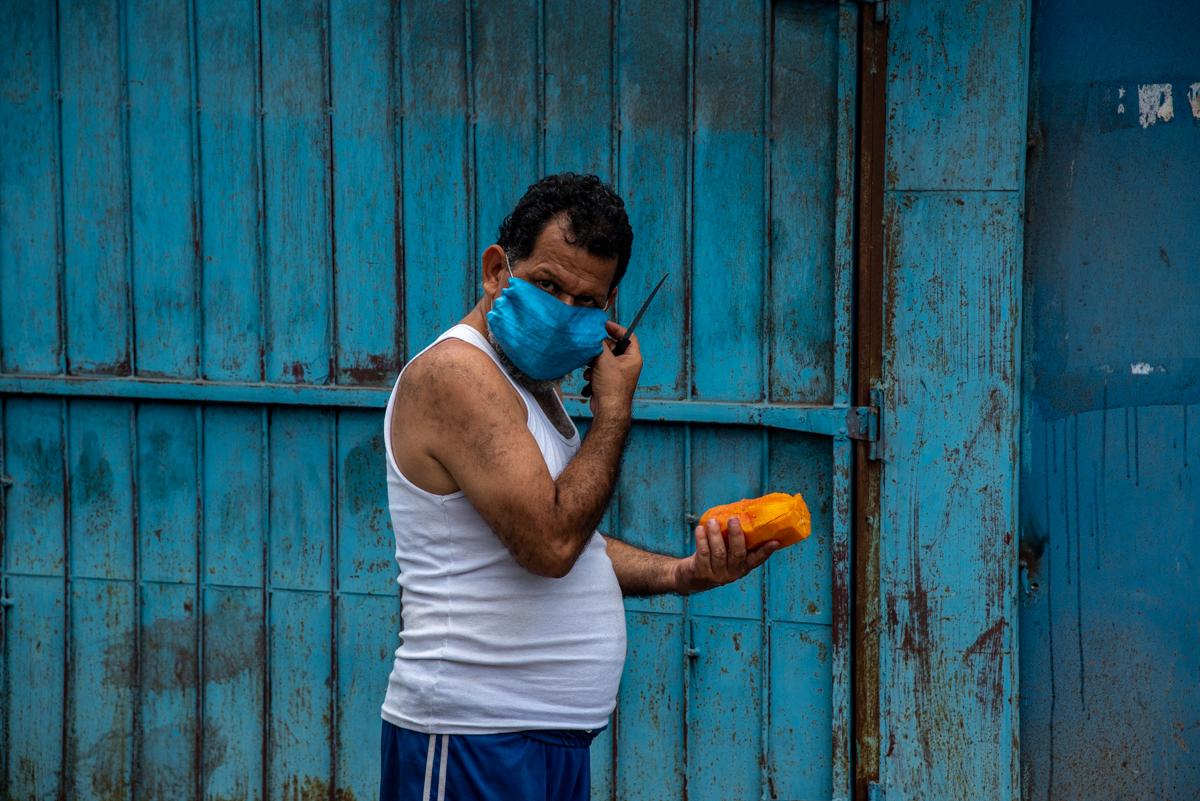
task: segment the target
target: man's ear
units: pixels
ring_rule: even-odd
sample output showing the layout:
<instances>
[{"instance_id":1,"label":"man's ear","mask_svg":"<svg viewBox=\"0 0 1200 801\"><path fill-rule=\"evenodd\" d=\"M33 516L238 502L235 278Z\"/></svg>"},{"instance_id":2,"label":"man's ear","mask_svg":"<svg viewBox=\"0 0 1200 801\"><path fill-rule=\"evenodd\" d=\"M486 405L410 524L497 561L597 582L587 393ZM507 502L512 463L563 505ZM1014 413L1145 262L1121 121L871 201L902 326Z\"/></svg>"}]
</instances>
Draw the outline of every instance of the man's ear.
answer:
<instances>
[{"instance_id":1,"label":"man's ear","mask_svg":"<svg viewBox=\"0 0 1200 801\"><path fill-rule=\"evenodd\" d=\"M484 251L481 257L481 278L484 294L494 299L507 284L508 270L504 249L494 243Z\"/></svg>"}]
</instances>

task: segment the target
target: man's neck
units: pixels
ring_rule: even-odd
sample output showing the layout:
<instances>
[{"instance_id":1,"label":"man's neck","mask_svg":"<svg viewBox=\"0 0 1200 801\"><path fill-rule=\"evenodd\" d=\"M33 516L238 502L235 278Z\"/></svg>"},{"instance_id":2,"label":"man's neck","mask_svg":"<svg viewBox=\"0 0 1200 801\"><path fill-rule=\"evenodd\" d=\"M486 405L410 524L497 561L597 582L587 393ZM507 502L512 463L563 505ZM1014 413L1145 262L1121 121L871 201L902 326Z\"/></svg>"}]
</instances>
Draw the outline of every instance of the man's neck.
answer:
<instances>
[{"instance_id":1,"label":"man's neck","mask_svg":"<svg viewBox=\"0 0 1200 801\"><path fill-rule=\"evenodd\" d=\"M574 428L558 397L561 379L551 380L537 380L530 377L518 368L508 357L499 343L492 334L489 328L485 326L484 336L495 352L502 368L510 375L515 382L531 393L546 416L560 433L566 438L572 435Z\"/></svg>"},{"instance_id":2,"label":"man's neck","mask_svg":"<svg viewBox=\"0 0 1200 801\"><path fill-rule=\"evenodd\" d=\"M539 398L553 396L561 383L561 379L547 380L541 380L533 379L518 368L509 358L498 341L487 326L485 327L484 336L495 352L504 370L511 376L513 380Z\"/></svg>"}]
</instances>

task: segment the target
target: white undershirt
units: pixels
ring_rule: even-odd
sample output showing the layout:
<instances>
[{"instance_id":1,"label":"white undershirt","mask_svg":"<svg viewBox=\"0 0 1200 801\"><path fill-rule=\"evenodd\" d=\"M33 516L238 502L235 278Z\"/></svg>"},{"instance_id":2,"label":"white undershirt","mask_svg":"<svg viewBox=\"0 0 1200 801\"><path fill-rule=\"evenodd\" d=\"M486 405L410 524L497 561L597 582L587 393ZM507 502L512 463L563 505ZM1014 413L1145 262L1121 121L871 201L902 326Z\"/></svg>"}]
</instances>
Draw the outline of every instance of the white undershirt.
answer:
<instances>
[{"instance_id":1,"label":"white undershirt","mask_svg":"<svg viewBox=\"0 0 1200 801\"><path fill-rule=\"evenodd\" d=\"M605 725L614 707L626 650L625 620L621 592L602 537L594 532L571 571L560 579L540 577L521 567L461 491L445 495L432 494L412 484L398 469L391 448L391 414L403 369L391 392L384 418L388 498L401 586L403 627L380 715L395 725L428 733L477 734L530 729L597 729ZM556 479L580 447L577 429L569 439L558 432L530 393L507 376L487 340L472 327L461 323L444 332L433 344L452 337L471 343L490 356L527 406L527 423L551 476Z\"/></svg>"}]
</instances>

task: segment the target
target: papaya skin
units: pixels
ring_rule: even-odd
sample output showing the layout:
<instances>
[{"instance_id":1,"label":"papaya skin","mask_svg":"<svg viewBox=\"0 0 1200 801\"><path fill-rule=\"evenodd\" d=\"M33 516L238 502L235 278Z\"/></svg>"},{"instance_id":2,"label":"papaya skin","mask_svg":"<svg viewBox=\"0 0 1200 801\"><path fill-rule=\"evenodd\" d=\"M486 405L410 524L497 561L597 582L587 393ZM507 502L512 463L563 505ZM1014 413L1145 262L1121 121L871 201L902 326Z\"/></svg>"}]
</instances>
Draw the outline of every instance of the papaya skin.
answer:
<instances>
[{"instance_id":1,"label":"papaya skin","mask_svg":"<svg viewBox=\"0 0 1200 801\"><path fill-rule=\"evenodd\" d=\"M720 525L722 535L728 539L729 520L736 517L739 521L745 536L747 549L752 549L770 540L778 541L781 549L807 538L811 533L811 518L806 504L800 494L771 493L759 497L715 506L704 512L700 519L702 525L713 519Z\"/></svg>"}]
</instances>

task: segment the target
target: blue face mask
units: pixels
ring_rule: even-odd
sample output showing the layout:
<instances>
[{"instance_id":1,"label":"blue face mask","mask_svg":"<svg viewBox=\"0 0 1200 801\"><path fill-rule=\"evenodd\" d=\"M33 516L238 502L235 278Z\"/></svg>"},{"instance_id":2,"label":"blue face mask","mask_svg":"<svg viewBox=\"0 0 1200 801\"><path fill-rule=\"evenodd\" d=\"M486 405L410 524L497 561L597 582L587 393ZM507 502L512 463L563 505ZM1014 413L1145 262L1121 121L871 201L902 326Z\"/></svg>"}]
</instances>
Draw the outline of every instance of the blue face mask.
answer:
<instances>
[{"instance_id":1,"label":"blue face mask","mask_svg":"<svg viewBox=\"0 0 1200 801\"><path fill-rule=\"evenodd\" d=\"M568 305L536 286L513 275L509 267L510 280L487 315L487 321L493 335L516 367L534 380L550 380L557 379L586 364L602 351L607 314L601 309Z\"/></svg>"}]
</instances>

